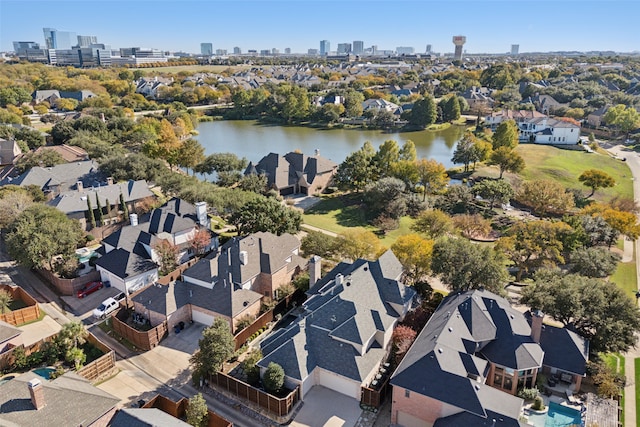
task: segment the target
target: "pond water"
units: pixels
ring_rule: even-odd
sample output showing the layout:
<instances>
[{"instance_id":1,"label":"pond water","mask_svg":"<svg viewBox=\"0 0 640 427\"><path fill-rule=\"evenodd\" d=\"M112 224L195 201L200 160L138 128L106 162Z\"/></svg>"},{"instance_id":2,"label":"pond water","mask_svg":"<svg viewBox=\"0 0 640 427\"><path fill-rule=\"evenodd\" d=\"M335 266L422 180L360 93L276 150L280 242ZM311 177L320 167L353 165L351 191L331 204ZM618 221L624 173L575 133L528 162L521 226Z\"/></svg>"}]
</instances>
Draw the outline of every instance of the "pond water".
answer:
<instances>
[{"instance_id":1,"label":"pond water","mask_svg":"<svg viewBox=\"0 0 640 427\"><path fill-rule=\"evenodd\" d=\"M295 126L264 125L254 121L227 121L201 122L197 128L199 135L196 137L203 146L207 155L218 152L231 152L240 157L245 157L250 161L256 162L271 152L282 154L296 150L308 155L313 155L316 149L320 150L320 155L340 164L351 153L358 150L368 139L376 149L386 140L392 139L397 141L400 146L410 139L415 143L418 158L430 158L442 163L448 168L452 166L451 158L457 142L462 138L465 126L453 126L440 131L394 132L389 133L377 130L343 129L330 129L326 130Z\"/></svg>"}]
</instances>

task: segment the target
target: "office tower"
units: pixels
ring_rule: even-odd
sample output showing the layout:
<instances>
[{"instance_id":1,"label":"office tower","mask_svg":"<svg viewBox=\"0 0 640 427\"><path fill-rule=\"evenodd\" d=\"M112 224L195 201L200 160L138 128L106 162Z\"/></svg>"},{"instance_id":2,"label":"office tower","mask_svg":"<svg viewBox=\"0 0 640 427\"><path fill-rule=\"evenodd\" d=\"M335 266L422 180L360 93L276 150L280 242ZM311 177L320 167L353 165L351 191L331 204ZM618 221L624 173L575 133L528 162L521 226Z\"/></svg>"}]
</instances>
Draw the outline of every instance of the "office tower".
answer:
<instances>
[{"instance_id":1,"label":"office tower","mask_svg":"<svg viewBox=\"0 0 640 427\"><path fill-rule=\"evenodd\" d=\"M320 55L325 56L329 54L330 50L330 42L327 40L324 40L320 41Z\"/></svg>"},{"instance_id":2,"label":"office tower","mask_svg":"<svg viewBox=\"0 0 640 427\"><path fill-rule=\"evenodd\" d=\"M401 46L396 48L396 53L399 55L413 55L415 51L416 50L412 47Z\"/></svg>"},{"instance_id":3,"label":"office tower","mask_svg":"<svg viewBox=\"0 0 640 427\"><path fill-rule=\"evenodd\" d=\"M291 48L285 48L284 52L286 53L284 54L290 55L291 53Z\"/></svg>"},{"instance_id":4,"label":"office tower","mask_svg":"<svg viewBox=\"0 0 640 427\"><path fill-rule=\"evenodd\" d=\"M356 55L362 55L364 52L364 42L362 41L353 41L353 53Z\"/></svg>"},{"instance_id":5,"label":"office tower","mask_svg":"<svg viewBox=\"0 0 640 427\"><path fill-rule=\"evenodd\" d=\"M73 45L77 44L77 38L76 33L63 31L59 31L53 28L43 28L45 43L47 49L71 49Z\"/></svg>"},{"instance_id":6,"label":"office tower","mask_svg":"<svg viewBox=\"0 0 640 427\"><path fill-rule=\"evenodd\" d=\"M427 44L426 47L426 54L431 54L432 52L432 46L431 44Z\"/></svg>"},{"instance_id":7,"label":"office tower","mask_svg":"<svg viewBox=\"0 0 640 427\"><path fill-rule=\"evenodd\" d=\"M278 51L280 50L276 48L272 48L272 53L273 55L277 55L281 52Z\"/></svg>"},{"instance_id":8,"label":"office tower","mask_svg":"<svg viewBox=\"0 0 640 427\"><path fill-rule=\"evenodd\" d=\"M29 41L14 41L13 44L14 50L17 54L19 50L30 49L39 49L40 47L38 43L37 42Z\"/></svg>"},{"instance_id":9,"label":"office tower","mask_svg":"<svg viewBox=\"0 0 640 427\"><path fill-rule=\"evenodd\" d=\"M372 45L371 48L371 54L375 56L376 55L378 54L378 49L377 45Z\"/></svg>"},{"instance_id":10,"label":"office tower","mask_svg":"<svg viewBox=\"0 0 640 427\"><path fill-rule=\"evenodd\" d=\"M351 52L351 43L339 43L337 49L337 54L347 54Z\"/></svg>"},{"instance_id":11,"label":"office tower","mask_svg":"<svg viewBox=\"0 0 640 427\"><path fill-rule=\"evenodd\" d=\"M271 54L271 50L267 49L262 49L264 50L260 50L260 55L263 56L269 56Z\"/></svg>"},{"instance_id":12,"label":"office tower","mask_svg":"<svg viewBox=\"0 0 640 427\"><path fill-rule=\"evenodd\" d=\"M213 47L212 43L201 43L200 46L201 51L201 55L206 56L211 56L213 53Z\"/></svg>"},{"instance_id":13,"label":"office tower","mask_svg":"<svg viewBox=\"0 0 640 427\"><path fill-rule=\"evenodd\" d=\"M519 54L519 44L512 44L511 47L511 55L515 55L514 56Z\"/></svg>"},{"instance_id":14,"label":"office tower","mask_svg":"<svg viewBox=\"0 0 640 427\"><path fill-rule=\"evenodd\" d=\"M77 38L78 46L81 48L88 47L91 45L97 44L97 37L95 36L86 36L78 35Z\"/></svg>"},{"instance_id":15,"label":"office tower","mask_svg":"<svg viewBox=\"0 0 640 427\"><path fill-rule=\"evenodd\" d=\"M233 49L233 53L237 55L242 54L241 48L239 47L234 47Z\"/></svg>"},{"instance_id":16,"label":"office tower","mask_svg":"<svg viewBox=\"0 0 640 427\"><path fill-rule=\"evenodd\" d=\"M452 40L455 46L454 59L455 60L462 60L463 52L463 47L466 42L466 37L464 36L454 36Z\"/></svg>"},{"instance_id":17,"label":"office tower","mask_svg":"<svg viewBox=\"0 0 640 427\"><path fill-rule=\"evenodd\" d=\"M314 56L319 54L319 53L318 49L309 48L307 54L310 55L314 55Z\"/></svg>"},{"instance_id":18,"label":"office tower","mask_svg":"<svg viewBox=\"0 0 640 427\"><path fill-rule=\"evenodd\" d=\"M217 57L218 56L223 56L227 55L227 50L225 49L216 49L215 53Z\"/></svg>"}]
</instances>

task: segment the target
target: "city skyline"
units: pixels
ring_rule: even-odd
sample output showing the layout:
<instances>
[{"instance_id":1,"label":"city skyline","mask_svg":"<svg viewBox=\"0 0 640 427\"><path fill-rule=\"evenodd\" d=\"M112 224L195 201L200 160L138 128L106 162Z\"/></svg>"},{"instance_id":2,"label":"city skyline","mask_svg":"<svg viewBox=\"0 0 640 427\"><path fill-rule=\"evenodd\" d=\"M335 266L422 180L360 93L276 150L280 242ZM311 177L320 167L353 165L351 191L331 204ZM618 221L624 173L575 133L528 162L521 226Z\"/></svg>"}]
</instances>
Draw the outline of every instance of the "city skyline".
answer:
<instances>
[{"instance_id":1,"label":"city skyline","mask_svg":"<svg viewBox=\"0 0 640 427\"><path fill-rule=\"evenodd\" d=\"M349 0L340 2L326 1L202 1L134 0L125 2L120 0L61 1L1 0L0 5L0 51L13 51L13 41L32 41L44 46L43 29L48 27L73 33L95 35L100 43L109 44L113 49L133 46L199 54L201 42L212 42L214 51L221 48L230 51L238 45L242 51L291 48L292 53L306 53L308 49L319 49L320 40L327 40L334 52L339 44L363 40L365 49L377 44L379 50L395 50L398 46L413 47L417 53L425 52L426 46L431 45L432 51L449 54L454 52L452 36L462 34L468 38L464 48L467 53L508 53L512 44L518 44L520 53L555 51L602 51L630 52L640 50L640 39L635 32L635 20L640 10L640 2L621 0L580 1L576 0L507 2L503 1L379 1ZM415 23L405 20L406 15L424 18ZM381 37L380 26L386 24L389 28Z\"/></svg>"}]
</instances>

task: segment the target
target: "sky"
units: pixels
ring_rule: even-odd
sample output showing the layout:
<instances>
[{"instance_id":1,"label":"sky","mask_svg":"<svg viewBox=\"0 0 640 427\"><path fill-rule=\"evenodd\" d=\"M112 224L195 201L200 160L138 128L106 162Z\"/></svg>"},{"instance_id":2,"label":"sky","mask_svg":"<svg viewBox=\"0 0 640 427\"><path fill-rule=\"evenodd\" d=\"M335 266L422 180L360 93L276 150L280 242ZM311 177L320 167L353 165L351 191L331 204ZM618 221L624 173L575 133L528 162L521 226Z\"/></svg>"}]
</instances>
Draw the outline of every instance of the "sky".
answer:
<instances>
[{"instance_id":1,"label":"sky","mask_svg":"<svg viewBox=\"0 0 640 427\"><path fill-rule=\"evenodd\" d=\"M339 43L363 40L366 48L376 44L379 50L394 50L399 46L413 46L419 54L431 43L434 52L451 53L454 48L452 41L454 35L466 35L465 50L469 53L506 53L512 44L519 44L521 52L610 50L620 52L640 51L640 0L606 0L592 1L570 0L493 0L451 0L447 1L425 0L362 0L324 1L290 0L286 1L212 0L185 1L167 0L74 0L70 1L0 0L0 52L13 50L12 41L34 41L44 45L42 27L49 27L84 35L96 35L99 42L111 45L112 49L123 47L144 47L172 51L200 53L200 42L212 42L214 49L227 49L230 53L236 45L244 51L278 48L282 53L287 46L295 53L306 53L309 48L319 49L320 40L329 40L334 51Z\"/></svg>"}]
</instances>

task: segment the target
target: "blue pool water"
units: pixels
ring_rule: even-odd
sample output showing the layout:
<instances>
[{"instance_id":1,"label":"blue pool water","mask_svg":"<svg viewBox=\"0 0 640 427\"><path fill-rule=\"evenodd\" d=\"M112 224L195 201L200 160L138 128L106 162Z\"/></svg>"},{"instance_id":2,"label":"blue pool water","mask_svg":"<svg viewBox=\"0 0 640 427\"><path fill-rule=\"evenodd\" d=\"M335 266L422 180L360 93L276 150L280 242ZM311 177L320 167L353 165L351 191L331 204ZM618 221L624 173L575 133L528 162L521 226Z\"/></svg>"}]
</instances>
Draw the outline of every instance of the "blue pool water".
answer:
<instances>
[{"instance_id":1,"label":"blue pool water","mask_svg":"<svg viewBox=\"0 0 640 427\"><path fill-rule=\"evenodd\" d=\"M550 401L548 413L539 415L535 414L528 415L529 423L534 425L536 427L560 427L581 426L582 424L581 415L579 411L551 402Z\"/></svg>"},{"instance_id":2,"label":"blue pool water","mask_svg":"<svg viewBox=\"0 0 640 427\"><path fill-rule=\"evenodd\" d=\"M33 372L42 377L48 380L49 380L50 376L51 373L57 371L53 368L40 368L33 370Z\"/></svg>"}]
</instances>

